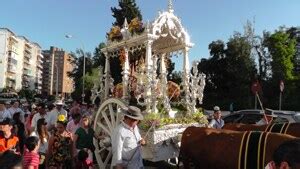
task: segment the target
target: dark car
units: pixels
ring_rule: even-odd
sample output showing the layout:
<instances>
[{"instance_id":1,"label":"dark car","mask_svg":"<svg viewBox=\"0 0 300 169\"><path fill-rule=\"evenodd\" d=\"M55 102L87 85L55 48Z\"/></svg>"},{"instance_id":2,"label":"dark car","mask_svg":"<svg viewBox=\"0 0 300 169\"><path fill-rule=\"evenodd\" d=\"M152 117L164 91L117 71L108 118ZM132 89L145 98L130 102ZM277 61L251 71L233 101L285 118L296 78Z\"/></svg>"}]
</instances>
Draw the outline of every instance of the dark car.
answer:
<instances>
[{"instance_id":1,"label":"dark car","mask_svg":"<svg viewBox=\"0 0 300 169\"><path fill-rule=\"evenodd\" d=\"M262 110L248 109L250 110L241 110L230 114L224 117L223 119L225 123L238 123L251 124L255 124L259 121L264 117L264 111ZM291 111L286 111L276 110L266 109L266 115L274 117L273 118L273 122L277 123L286 122L292 122L290 123L296 122L300 122L300 113L295 112Z\"/></svg>"}]
</instances>

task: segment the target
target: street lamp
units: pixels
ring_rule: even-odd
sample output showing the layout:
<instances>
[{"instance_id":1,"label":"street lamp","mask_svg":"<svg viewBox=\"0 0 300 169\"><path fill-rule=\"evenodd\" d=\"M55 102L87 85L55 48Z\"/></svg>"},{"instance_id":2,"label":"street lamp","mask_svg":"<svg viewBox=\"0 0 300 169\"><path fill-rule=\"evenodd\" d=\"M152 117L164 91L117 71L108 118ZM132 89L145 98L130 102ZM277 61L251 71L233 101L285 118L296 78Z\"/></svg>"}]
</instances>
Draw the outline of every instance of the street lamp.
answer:
<instances>
[{"instance_id":1,"label":"street lamp","mask_svg":"<svg viewBox=\"0 0 300 169\"><path fill-rule=\"evenodd\" d=\"M84 99L85 95L84 91L85 87L85 52L84 52L85 50L83 42L79 39L74 37L75 36L69 35L65 35L65 38L69 39L74 38L72 39L76 39L80 42L81 46L81 51L83 55L83 73L82 88L82 96L81 94L82 98L82 103L84 103Z\"/></svg>"},{"instance_id":2,"label":"street lamp","mask_svg":"<svg viewBox=\"0 0 300 169\"><path fill-rule=\"evenodd\" d=\"M55 83L56 87L55 88L56 92L55 97L56 95L56 99L58 99L58 83L59 79L58 74L59 73L57 64L53 62L53 63L52 62L48 60L48 61L45 62L53 64L53 68L54 66L56 69L56 85ZM51 79L51 89L49 90L53 91L53 86L52 88L53 84L53 80L51 76L52 81ZM51 75L52 77L54 73L51 73ZM51 68L52 69L52 65ZM52 72L54 71L50 71Z\"/></svg>"},{"instance_id":3,"label":"street lamp","mask_svg":"<svg viewBox=\"0 0 300 169\"><path fill-rule=\"evenodd\" d=\"M58 79L59 81L58 74L58 68L57 64L54 63L54 67L56 67L56 97L58 100Z\"/></svg>"}]
</instances>

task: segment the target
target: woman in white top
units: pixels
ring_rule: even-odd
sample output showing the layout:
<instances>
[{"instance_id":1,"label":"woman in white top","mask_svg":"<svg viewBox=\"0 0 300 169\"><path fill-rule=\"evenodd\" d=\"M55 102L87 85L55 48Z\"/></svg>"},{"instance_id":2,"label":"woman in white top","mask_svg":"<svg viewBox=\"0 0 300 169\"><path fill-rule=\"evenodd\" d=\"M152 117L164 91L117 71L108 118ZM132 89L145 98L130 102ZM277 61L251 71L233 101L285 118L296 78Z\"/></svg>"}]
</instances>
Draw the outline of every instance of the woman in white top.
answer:
<instances>
[{"instance_id":1,"label":"woman in white top","mask_svg":"<svg viewBox=\"0 0 300 169\"><path fill-rule=\"evenodd\" d=\"M35 136L39 138L40 142L39 152L40 156L40 162L39 169L44 169L45 167L45 156L47 152L48 148L48 144L50 136L49 135L47 129L47 123L45 119L43 118L42 118L37 121L37 125L36 130L31 133L31 136Z\"/></svg>"}]
</instances>

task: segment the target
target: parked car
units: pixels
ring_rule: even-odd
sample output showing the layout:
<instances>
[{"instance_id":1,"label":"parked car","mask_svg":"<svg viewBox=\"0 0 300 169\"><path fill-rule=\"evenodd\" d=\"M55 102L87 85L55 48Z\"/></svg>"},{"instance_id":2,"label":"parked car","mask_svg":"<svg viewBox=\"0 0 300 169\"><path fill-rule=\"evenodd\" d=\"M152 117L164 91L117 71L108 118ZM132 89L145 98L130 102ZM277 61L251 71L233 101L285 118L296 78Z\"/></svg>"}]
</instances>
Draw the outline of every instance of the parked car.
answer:
<instances>
[{"instance_id":1,"label":"parked car","mask_svg":"<svg viewBox=\"0 0 300 169\"><path fill-rule=\"evenodd\" d=\"M225 123L238 123L251 124L255 124L264 117L264 111L262 110L251 109L247 110L243 110L237 111L226 116L223 119ZM290 123L296 122L300 122L300 113L298 112L290 111L274 110L270 109L266 109L266 115L274 117L273 118L273 122L277 123L286 122L292 122Z\"/></svg>"}]
</instances>

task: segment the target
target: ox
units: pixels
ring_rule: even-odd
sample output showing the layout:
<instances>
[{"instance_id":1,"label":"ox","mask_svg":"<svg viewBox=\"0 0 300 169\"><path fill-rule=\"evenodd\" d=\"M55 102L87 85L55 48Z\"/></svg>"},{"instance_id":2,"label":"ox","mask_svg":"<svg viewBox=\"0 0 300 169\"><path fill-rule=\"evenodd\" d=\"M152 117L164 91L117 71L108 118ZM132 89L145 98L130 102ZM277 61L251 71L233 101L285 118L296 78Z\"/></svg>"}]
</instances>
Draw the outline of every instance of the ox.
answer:
<instances>
[{"instance_id":1,"label":"ox","mask_svg":"<svg viewBox=\"0 0 300 169\"><path fill-rule=\"evenodd\" d=\"M276 148L282 143L289 140L295 139L296 137L281 134L266 132L260 132L248 131L242 132L227 130L220 130L208 128L188 127L184 132L182 136L180 152L179 158L183 163L185 169L193 168L206 169L264 169L268 162L272 160L272 156Z\"/></svg>"},{"instance_id":2,"label":"ox","mask_svg":"<svg viewBox=\"0 0 300 169\"><path fill-rule=\"evenodd\" d=\"M300 137L300 123L272 123L268 125L262 125L244 124L235 123L237 124L232 123L234 124L225 124L223 128L224 129L232 130L237 131L258 131L271 132L284 134L288 134L296 137Z\"/></svg>"}]
</instances>

